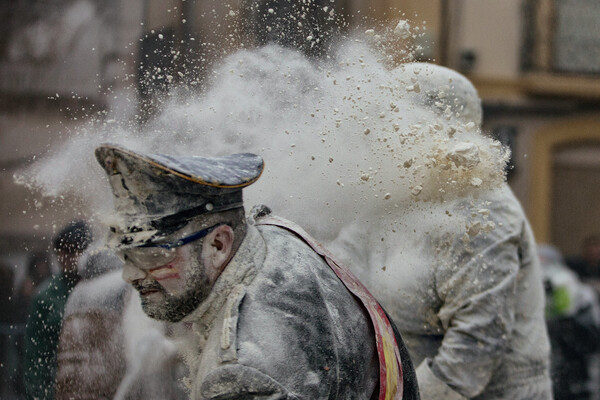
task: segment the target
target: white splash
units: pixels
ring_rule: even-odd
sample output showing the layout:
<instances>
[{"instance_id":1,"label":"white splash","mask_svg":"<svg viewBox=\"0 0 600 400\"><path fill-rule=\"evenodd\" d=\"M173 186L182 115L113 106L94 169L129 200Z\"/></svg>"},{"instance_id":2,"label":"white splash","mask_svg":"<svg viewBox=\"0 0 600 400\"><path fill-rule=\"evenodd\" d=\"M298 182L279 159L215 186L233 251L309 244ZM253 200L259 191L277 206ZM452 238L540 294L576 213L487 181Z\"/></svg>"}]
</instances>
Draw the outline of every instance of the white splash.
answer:
<instances>
[{"instance_id":1,"label":"white splash","mask_svg":"<svg viewBox=\"0 0 600 400\"><path fill-rule=\"evenodd\" d=\"M299 222L320 240L331 240L345 226L360 221L368 224L372 217L412 207L415 201L449 201L470 191L482 190L504 182L503 168L506 154L494 141L482 135L477 126L460 118L461 109L457 110L446 98L452 82L445 82L433 96L426 68L403 65L390 69L380 53L358 38L340 43L336 54L324 62L310 61L296 52L271 45L257 50L242 50L228 57L213 71L209 88L202 94L186 97L173 95L156 119L141 132L124 125L105 123L78 132L68 144L57 149L22 175L22 181L42 189L46 195L57 196L64 192L72 192L85 199L100 216L110 214L111 195L105 178L93 155L94 147L103 142L114 142L138 150L171 154L211 156L239 152L252 152L262 155L266 163L266 171L258 182L246 189L246 204L264 203L272 207L275 213ZM400 23L395 29L401 33L410 27ZM389 221L391 230L399 221Z\"/></svg>"}]
</instances>

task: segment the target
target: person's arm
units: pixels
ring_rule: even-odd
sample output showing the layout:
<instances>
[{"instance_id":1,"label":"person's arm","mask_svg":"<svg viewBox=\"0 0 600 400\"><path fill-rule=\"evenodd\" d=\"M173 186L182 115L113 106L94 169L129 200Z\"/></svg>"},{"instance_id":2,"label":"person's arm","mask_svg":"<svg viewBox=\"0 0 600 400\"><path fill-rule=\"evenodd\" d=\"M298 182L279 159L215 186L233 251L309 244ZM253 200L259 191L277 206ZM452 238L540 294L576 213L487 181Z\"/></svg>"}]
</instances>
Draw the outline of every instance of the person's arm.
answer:
<instances>
[{"instance_id":1,"label":"person's arm","mask_svg":"<svg viewBox=\"0 0 600 400\"><path fill-rule=\"evenodd\" d=\"M453 259L446 265L439 265L436 277L436 286L443 305L439 311L438 316L445 330L444 338L437 354L431 359L427 359L416 369L423 400L439 398L454 400L474 397L482 391L488 383L492 373L503 353L514 322L516 281L520 266L519 257L520 233L504 227L498 227L488 233L480 233L469 245L473 247L473 252L459 250L460 255ZM456 244L456 248L461 248L461 244Z\"/></svg>"},{"instance_id":2,"label":"person's arm","mask_svg":"<svg viewBox=\"0 0 600 400\"><path fill-rule=\"evenodd\" d=\"M272 378L258 370L254 368L238 364L232 364L217 368L206 377L200 386L200 390L202 398L218 400L299 400L300 398L294 395Z\"/></svg>"}]
</instances>

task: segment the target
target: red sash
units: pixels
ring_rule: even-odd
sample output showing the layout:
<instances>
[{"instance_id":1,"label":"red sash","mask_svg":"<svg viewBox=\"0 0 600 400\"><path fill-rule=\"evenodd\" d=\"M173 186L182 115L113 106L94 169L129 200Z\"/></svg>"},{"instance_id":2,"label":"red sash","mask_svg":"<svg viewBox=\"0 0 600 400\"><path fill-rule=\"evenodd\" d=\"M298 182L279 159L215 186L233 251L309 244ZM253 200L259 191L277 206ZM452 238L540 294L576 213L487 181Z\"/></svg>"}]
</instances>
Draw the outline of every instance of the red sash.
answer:
<instances>
[{"instance_id":1,"label":"red sash","mask_svg":"<svg viewBox=\"0 0 600 400\"><path fill-rule=\"evenodd\" d=\"M380 387L379 400L402 400L403 386L403 375L400 354L392 327L383 309L362 283L351 273L349 269L335 260L332 254L295 223L275 216L269 216L256 219L256 225L274 225L285 229L295 234L302 239L318 254L323 258L350 292L359 299L368 312L374 328L380 368Z\"/></svg>"}]
</instances>

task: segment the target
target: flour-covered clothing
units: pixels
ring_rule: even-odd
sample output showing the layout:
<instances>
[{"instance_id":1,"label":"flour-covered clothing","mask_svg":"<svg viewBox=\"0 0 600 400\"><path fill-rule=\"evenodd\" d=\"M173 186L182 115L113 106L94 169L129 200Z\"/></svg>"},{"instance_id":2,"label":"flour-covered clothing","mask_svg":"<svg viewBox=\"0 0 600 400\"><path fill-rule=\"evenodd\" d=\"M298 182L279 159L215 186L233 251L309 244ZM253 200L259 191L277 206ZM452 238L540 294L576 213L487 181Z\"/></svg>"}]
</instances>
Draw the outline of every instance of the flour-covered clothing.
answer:
<instances>
[{"instance_id":1,"label":"flour-covered clothing","mask_svg":"<svg viewBox=\"0 0 600 400\"><path fill-rule=\"evenodd\" d=\"M102 277L80 282L75 288L65 307L65 314L58 347L55 397L57 400L77 398L88 398L109 399L113 398L120 381L125 372L125 365L122 332L120 325L122 307L127 287L120 277L120 270Z\"/></svg>"},{"instance_id":2,"label":"flour-covered clothing","mask_svg":"<svg viewBox=\"0 0 600 400\"><path fill-rule=\"evenodd\" d=\"M453 216L462 223L454 225L464 230L445 230L432 224L431 229L422 228L425 236L416 238L405 235L403 240L393 241L394 234L358 226L343 233L330 248L338 254L346 252L345 260L364 278L370 290L391 315L401 332L415 364L422 400L480 399L542 400L551 399L549 372L549 345L544 318L544 295L541 272L532 232L520 205L509 188L505 187L483 193L479 198L463 199L445 203L438 219ZM407 254L421 254L409 261ZM370 267L363 271L356 262Z\"/></svg>"},{"instance_id":3,"label":"flour-covered clothing","mask_svg":"<svg viewBox=\"0 0 600 400\"><path fill-rule=\"evenodd\" d=\"M151 399L180 400L186 398L185 393L178 383L176 349L163 332L162 323L152 320L143 313L138 296L131 287L123 281L121 269L98 277L80 282L73 291L66 305L63 324L58 349L55 400L80 399L107 399L122 400Z\"/></svg>"},{"instance_id":4,"label":"flour-covered clothing","mask_svg":"<svg viewBox=\"0 0 600 400\"><path fill-rule=\"evenodd\" d=\"M196 335L194 346L185 356L189 364L191 400L217 399L336 399L345 400L378 398L379 367L373 331L368 315L320 256L293 234L279 227L249 225L247 234L237 252L221 274L207 300L183 321L192 323Z\"/></svg>"}]
</instances>

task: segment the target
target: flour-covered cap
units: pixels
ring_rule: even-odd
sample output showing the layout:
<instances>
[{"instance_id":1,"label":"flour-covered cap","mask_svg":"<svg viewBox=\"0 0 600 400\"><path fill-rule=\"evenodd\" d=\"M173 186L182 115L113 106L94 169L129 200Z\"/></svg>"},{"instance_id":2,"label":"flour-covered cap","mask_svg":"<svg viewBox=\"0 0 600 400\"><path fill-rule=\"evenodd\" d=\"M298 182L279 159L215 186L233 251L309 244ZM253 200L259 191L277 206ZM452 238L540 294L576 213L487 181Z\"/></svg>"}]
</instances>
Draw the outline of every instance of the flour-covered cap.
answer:
<instances>
[{"instance_id":1,"label":"flour-covered cap","mask_svg":"<svg viewBox=\"0 0 600 400\"><path fill-rule=\"evenodd\" d=\"M264 166L261 156L249 153L237 154L218 157L182 156L142 153L111 144L103 144L95 150L96 158L107 173L115 199L115 206L120 222L110 229L118 238L118 246L132 246L146 244L182 228L192 218L202 214L215 213L242 207L242 188L254 183L261 176Z\"/></svg>"}]
</instances>

